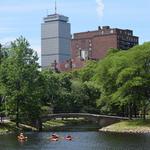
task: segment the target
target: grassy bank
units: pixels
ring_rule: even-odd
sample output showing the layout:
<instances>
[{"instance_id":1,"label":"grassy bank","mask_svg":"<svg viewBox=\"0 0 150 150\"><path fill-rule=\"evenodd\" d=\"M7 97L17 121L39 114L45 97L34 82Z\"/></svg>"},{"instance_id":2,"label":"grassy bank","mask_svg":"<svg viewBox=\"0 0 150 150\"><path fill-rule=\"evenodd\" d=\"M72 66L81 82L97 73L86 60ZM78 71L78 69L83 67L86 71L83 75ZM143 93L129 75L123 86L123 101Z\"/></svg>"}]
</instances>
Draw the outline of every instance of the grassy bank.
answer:
<instances>
[{"instance_id":1,"label":"grassy bank","mask_svg":"<svg viewBox=\"0 0 150 150\"><path fill-rule=\"evenodd\" d=\"M98 129L100 127L97 125L93 124L90 122L83 119L68 119L70 120L66 119L68 120L54 120L48 121L44 123L43 124L43 130L46 131L65 131L63 130L67 131L65 130L70 131L70 130L73 131L71 130L82 131L88 131L86 130L90 131Z\"/></svg>"},{"instance_id":2,"label":"grassy bank","mask_svg":"<svg viewBox=\"0 0 150 150\"><path fill-rule=\"evenodd\" d=\"M10 121L11 122L0 123L0 135L5 134L11 133L19 131L35 131L37 130L33 127L27 125L21 124L20 123L19 128L15 126L17 125L15 123Z\"/></svg>"},{"instance_id":3,"label":"grassy bank","mask_svg":"<svg viewBox=\"0 0 150 150\"><path fill-rule=\"evenodd\" d=\"M99 128L99 126L90 122L85 120L86 119L79 118L78 119L74 119L60 120L54 120L48 121L44 123L43 124L43 131L91 131L98 130ZM13 122L6 122L8 123L4 122L6 123L0 123L0 135L5 134L17 132L24 131L37 131L37 129L27 125L21 124L20 123L19 128L17 128L15 123Z\"/></svg>"},{"instance_id":4,"label":"grassy bank","mask_svg":"<svg viewBox=\"0 0 150 150\"><path fill-rule=\"evenodd\" d=\"M127 121L122 121L118 123L116 123L106 127L100 129L100 131L107 132L111 132L126 133L150 133L150 120L145 120L147 121L141 120L129 120Z\"/></svg>"},{"instance_id":5,"label":"grassy bank","mask_svg":"<svg viewBox=\"0 0 150 150\"><path fill-rule=\"evenodd\" d=\"M5 123L0 123L0 134L5 134L14 132L18 130L16 127L15 123L13 122L7 122Z\"/></svg>"}]
</instances>

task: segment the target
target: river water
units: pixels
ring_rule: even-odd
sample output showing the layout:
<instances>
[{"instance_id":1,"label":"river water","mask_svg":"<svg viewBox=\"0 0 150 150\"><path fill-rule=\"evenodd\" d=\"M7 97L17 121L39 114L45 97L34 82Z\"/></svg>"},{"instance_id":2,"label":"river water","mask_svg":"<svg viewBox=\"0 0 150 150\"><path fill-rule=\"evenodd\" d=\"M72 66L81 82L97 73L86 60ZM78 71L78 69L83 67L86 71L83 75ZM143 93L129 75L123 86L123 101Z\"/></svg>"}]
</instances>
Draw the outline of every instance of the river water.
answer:
<instances>
[{"instance_id":1,"label":"river water","mask_svg":"<svg viewBox=\"0 0 150 150\"><path fill-rule=\"evenodd\" d=\"M32 133L26 133L27 137L28 135L28 140L24 142L19 142L16 138L17 135L14 134L10 135L1 135L0 138L0 150L150 150L150 134L141 135L129 134L122 134L102 133L93 131L91 132L55 132L62 137L58 142L51 141L47 138L52 134L52 132ZM67 141L62 138L67 135L69 135L68 134L73 136L73 140L71 141Z\"/></svg>"}]
</instances>

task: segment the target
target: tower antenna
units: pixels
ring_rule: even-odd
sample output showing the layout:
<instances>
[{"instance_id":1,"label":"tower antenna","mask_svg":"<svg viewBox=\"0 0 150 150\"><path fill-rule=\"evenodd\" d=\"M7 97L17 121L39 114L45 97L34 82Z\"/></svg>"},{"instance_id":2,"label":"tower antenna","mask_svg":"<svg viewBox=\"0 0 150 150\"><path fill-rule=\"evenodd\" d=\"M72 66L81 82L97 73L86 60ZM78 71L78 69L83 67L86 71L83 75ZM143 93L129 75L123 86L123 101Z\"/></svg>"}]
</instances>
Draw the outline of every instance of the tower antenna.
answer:
<instances>
[{"instance_id":1,"label":"tower antenna","mask_svg":"<svg viewBox=\"0 0 150 150\"><path fill-rule=\"evenodd\" d=\"M55 1L55 14L57 14L57 4L56 0Z\"/></svg>"}]
</instances>

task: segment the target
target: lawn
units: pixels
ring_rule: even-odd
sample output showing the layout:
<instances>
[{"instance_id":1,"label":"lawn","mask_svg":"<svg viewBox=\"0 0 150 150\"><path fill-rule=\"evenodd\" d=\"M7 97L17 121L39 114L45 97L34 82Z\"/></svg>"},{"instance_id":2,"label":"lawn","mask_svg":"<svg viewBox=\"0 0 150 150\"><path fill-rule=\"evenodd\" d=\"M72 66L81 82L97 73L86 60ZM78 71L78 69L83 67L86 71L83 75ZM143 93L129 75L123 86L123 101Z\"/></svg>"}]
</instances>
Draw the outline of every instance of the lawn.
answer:
<instances>
[{"instance_id":1,"label":"lawn","mask_svg":"<svg viewBox=\"0 0 150 150\"><path fill-rule=\"evenodd\" d=\"M118 123L113 124L109 126L105 127L101 129L100 130L100 131L117 132L121 132L136 133L150 133L150 120L145 120L147 121L141 120L129 120L127 121L122 121Z\"/></svg>"}]
</instances>

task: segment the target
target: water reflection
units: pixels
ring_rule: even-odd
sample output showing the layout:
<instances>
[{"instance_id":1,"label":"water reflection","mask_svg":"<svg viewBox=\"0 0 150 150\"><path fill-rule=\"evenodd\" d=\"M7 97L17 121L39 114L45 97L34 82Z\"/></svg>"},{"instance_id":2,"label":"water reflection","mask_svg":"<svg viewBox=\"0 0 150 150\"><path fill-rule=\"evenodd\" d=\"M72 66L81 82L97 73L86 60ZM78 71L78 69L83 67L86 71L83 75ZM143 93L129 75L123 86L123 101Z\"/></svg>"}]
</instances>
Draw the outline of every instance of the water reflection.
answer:
<instances>
[{"instance_id":1,"label":"water reflection","mask_svg":"<svg viewBox=\"0 0 150 150\"><path fill-rule=\"evenodd\" d=\"M27 137L28 135L28 140L23 142L21 142L16 139L16 135L6 135L0 136L0 150L61 150L111 150L150 150L150 134L141 135L127 134L112 134L108 133L92 132L56 132L62 137L64 137L69 134L73 136L75 138L71 141L67 141L62 138L60 138L60 140L56 142L52 141L49 140L49 136L53 133L51 132L45 132L41 133L26 133Z\"/></svg>"}]
</instances>

